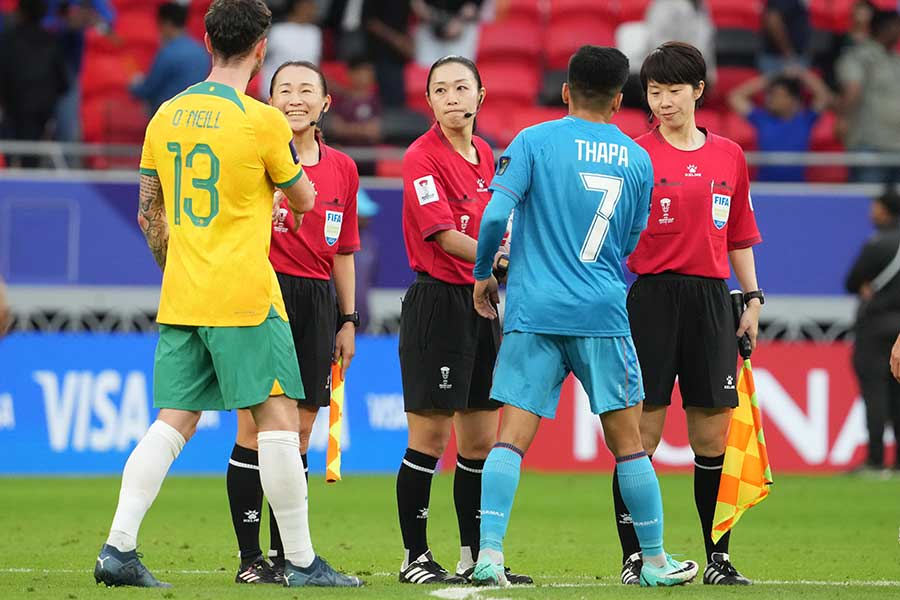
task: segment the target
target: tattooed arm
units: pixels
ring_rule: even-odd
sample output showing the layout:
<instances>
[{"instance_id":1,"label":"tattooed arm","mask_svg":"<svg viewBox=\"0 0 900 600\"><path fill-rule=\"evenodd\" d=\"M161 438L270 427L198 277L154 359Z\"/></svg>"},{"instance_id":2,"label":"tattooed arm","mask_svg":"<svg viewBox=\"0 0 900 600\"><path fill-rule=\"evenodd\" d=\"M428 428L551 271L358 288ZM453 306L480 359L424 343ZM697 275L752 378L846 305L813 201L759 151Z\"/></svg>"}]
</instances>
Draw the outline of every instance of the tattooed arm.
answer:
<instances>
[{"instance_id":1,"label":"tattooed arm","mask_svg":"<svg viewBox=\"0 0 900 600\"><path fill-rule=\"evenodd\" d=\"M155 176L141 174L140 179L138 222L154 258L161 269L165 270L169 232L166 217L164 201L159 178Z\"/></svg>"}]
</instances>

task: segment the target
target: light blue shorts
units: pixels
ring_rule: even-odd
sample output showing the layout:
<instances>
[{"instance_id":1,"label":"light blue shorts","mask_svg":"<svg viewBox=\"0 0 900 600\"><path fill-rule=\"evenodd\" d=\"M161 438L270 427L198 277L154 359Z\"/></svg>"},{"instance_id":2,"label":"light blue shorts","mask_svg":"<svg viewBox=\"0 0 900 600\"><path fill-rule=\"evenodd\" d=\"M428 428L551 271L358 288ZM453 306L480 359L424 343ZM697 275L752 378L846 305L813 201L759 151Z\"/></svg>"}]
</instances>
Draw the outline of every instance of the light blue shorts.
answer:
<instances>
[{"instance_id":1,"label":"light blue shorts","mask_svg":"<svg viewBox=\"0 0 900 600\"><path fill-rule=\"evenodd\" d=\"M640 367L631 337L579 337L521 332L511 332L504 335L495 369L491 398L543 417L554 419L563 381L571 372L579 379L588 395L592 412L600 414L633 406L645 399Z\"/></svg>"}]
</instances>

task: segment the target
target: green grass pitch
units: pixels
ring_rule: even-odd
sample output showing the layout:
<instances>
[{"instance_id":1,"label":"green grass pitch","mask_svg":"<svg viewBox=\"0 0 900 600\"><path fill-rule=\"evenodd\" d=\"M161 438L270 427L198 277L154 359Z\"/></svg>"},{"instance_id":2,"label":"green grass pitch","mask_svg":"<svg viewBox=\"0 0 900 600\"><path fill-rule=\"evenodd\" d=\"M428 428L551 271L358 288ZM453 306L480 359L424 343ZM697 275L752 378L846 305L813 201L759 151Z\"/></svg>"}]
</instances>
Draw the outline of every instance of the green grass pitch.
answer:
<instances>
[{"instance_id":1,"label":"green grass pitch","mask_svg":"<svg viewBox=\"0 0 900 600\"><path fill-rule=\"evenodd\" d=\"M648 598L900 598L900 477L884 481L839 475L824 477L778 476L770 498L748 513L738 527L730 548L737 568L760 583L752 588L722 589L695 583L680 589L630 589L618 584L619 548L611 516L610 474L551 475L527 473L522 478L506 544L508 565L535 576L536 587L503 589L441 588L398 584L396 574L403 555L395 511L393 476L350 476L338 484L325 484L322 476L313 476L310 492L311 524L315 548L336 567L363 576L370 584L362 590L289 589L234 584L236 546L229 519L223 477L170 477L142 527L140 540L145 562L157 576L175 585L171 590L108 589L94 584L91 569L112 517L118 489L118 478L0 478L0 599L164 599L313 598L495 600L501 599ZM666 513L666 549L704 562L690 475L661 476ZM452 475L441 475L434 481L428 537L437 560L452 570L458 557L458 539L451 492ZM269 530L263 522L264 544Z\"/></svg>"}]
</instances>

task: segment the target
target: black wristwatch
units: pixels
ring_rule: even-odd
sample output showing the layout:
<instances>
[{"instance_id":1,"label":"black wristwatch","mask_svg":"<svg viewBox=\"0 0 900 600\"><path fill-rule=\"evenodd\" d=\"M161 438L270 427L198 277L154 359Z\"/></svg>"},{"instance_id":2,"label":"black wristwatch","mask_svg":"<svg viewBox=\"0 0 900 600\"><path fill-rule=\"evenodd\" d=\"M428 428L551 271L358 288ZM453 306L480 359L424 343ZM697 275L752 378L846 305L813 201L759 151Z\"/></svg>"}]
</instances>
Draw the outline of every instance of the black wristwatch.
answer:
<instances>
[{"instance_id":1,"label":"black wristwatch","mask_svg":"<svg viewBox=\"0 0 900 600\"><path fill-rule=\"evenodd\" d=\"M352 323L357 329L360 325L360 319L358 311L355 311L352 313L340 316L339 321L339 327L346 323Z\"/></svg>"},{"instance_id":2,"label":"black wristwatch","mask_svg":"<svg viewBox=\"0 0 900 600\"><path fill-rule=\"evenodd\" d=\"M765 305L765 297L762 289L758 289L758 290L747 292L743 294L743 300L746 306L750 300L755 298L759 300L761 305Z\"/></svg>"}]
</instances>

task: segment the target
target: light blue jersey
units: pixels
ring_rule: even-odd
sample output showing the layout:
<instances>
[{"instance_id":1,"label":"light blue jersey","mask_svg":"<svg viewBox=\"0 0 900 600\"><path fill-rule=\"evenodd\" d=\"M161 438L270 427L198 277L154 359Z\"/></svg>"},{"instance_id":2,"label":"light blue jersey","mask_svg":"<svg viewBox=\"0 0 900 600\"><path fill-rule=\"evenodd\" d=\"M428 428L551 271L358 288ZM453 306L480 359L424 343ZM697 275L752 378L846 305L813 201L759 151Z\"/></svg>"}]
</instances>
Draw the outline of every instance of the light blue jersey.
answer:
<instances>
[{"instance_id":1,"label":"light blue jersey","mask_svg":"<svg viewBox=\"0 0 900 600\"><path fill-rule=\"evenodd\" d=\"M504 332L512 331L587 337L631 336L626 307L626 285L621 261L634 249L641 231L647 226L653 182L652 166L648 153L613 125L596 123L571 116L537 125L520 132L501 158L490 189L494 193L482 219L474 278L481 280L490 276L492 260L504 232L508 217L514 207L509 277Z\"/></svg>"}]
</instances>

